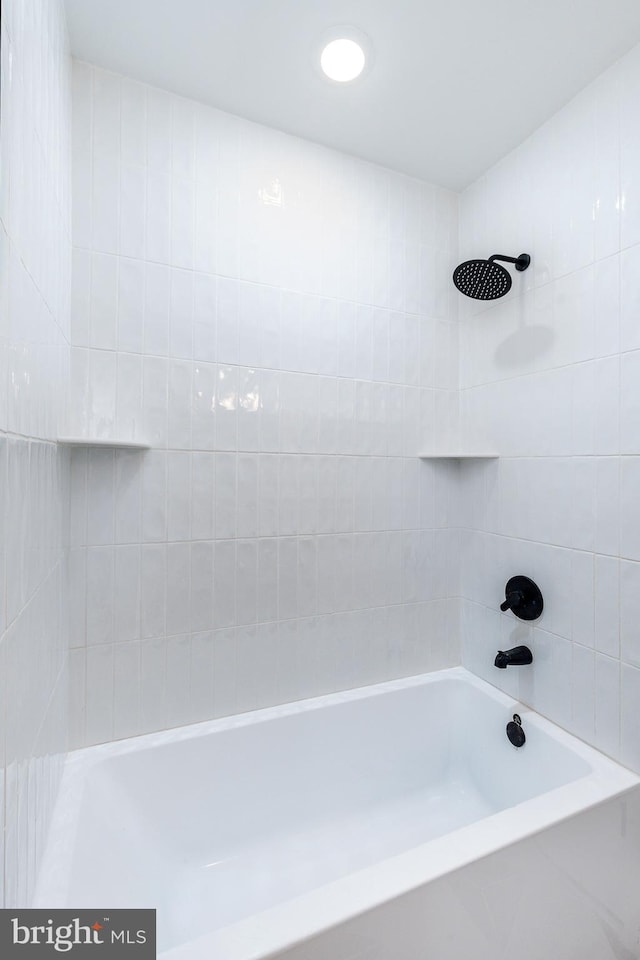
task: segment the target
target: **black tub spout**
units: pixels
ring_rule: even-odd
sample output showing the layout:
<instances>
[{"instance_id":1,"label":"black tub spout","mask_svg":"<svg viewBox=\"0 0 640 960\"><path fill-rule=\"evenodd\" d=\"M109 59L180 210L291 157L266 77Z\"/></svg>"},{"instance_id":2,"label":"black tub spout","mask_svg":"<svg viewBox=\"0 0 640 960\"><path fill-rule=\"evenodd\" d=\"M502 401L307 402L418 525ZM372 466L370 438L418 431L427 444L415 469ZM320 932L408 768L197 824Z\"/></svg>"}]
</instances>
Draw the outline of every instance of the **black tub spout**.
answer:
<instances>
[{"instance_id":1,"label":"black tub spout","mask_svg":"<svg viewBox=\"0 0 640 960\"><path fill-rule=\"evenodd\" d=\"M494 664L497 668L504 669L511 665L526 665L531 664L533 660L533 656L530 649L525 646L518 646L506 651L499 651L495 659Z\"/></svg>"}]
</instances>

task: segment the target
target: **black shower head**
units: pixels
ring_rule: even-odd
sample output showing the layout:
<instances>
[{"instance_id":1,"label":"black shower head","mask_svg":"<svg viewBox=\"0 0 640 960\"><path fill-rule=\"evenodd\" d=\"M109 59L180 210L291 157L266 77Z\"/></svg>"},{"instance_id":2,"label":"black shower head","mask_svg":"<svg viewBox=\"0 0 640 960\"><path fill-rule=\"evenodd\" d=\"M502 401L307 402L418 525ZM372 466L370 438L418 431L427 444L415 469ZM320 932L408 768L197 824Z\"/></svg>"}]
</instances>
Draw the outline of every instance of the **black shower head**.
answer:
<instances>
[{"instance_id":1,"label":"black shower head","mask_svg":"<svg viewBox=\"0 0 640 960\"><path fill-rule=\"evenodd\" d=\"M475 299L488 300L500 298L509 292L512 284L512 280L508 270L493 261L501 260L515 264L516 271L524 271L530 265L530 255L522 254L517 258L500 255L494 255L487 260L468 260L459 265L453 273L453 281L458 290L467 296Z\"/></svg>"}]
</instances>

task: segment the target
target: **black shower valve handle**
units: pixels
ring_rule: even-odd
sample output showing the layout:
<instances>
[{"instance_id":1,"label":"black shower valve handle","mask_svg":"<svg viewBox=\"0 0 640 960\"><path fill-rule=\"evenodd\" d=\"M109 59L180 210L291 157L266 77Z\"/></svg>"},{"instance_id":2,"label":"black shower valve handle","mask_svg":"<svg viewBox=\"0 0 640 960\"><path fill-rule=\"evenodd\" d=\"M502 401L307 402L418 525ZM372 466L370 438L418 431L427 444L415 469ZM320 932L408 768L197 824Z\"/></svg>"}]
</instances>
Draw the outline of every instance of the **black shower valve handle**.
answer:
<instances>
[{"instance_id":1,"label":"black shower valve handle","mask_svg":"<svg viewBox=\"0 0 640 960\"><path fill-rule=\"evenodd\" d=\"M524 593L520 590L513 590L508 593L505 600L500 605L501 611L505 612L518 606L524 601Z\"/></svg>"},{"instance_id":2,"label":"black shower valve handle","mask_svg":"<svg viewBox=\"0 0 640 960\"><path fill-rule=\"evenodd\" d=\"M505 599L500 605L500 610L504 612L511 610L517 618L528 621L537 619L542 613L544 605L543 598L539 588L530 578L523 575L516 575L508 580L505 587Z\"/></svg>"}]
</instances>

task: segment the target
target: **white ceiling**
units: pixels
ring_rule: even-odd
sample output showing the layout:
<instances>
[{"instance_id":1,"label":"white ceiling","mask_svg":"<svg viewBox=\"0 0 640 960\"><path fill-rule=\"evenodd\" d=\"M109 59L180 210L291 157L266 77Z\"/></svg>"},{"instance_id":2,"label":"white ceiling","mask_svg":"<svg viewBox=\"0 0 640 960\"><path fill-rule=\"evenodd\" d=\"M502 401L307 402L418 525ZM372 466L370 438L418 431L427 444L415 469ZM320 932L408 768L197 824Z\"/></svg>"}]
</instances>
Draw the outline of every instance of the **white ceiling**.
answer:
<instances>
[{"instance_id":1,"label":"white ceiling","mask_svg":"<svg viewBox=\"0 0 640 960\"><path fill-rule=\"evenodd\" d=\"M473 181L640 39L640 0L393 0L66 0L74 56L265 124L457 190ZM320 41L333 26L354 25L370 39L374 52L372 65L358 81L341 87L324 79L313 62Z\"/></svg>"}]
</instances>

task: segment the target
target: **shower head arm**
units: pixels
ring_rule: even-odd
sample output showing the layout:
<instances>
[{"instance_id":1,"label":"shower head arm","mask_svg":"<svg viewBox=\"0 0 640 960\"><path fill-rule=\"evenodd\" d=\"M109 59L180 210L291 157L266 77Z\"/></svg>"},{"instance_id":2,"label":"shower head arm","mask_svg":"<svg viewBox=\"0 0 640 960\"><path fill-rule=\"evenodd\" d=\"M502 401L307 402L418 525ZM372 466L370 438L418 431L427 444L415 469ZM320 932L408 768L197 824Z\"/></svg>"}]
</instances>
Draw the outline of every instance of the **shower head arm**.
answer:
<instances>
[{"instance_id":1,"label":"shower head arm","mask_svg":"<svg viewBox=\"0 0 640 960\"><path fill-rule=\"evenodd\" d=\"M523 271L530 265L530 256L527 254L521 254L518 258L497 254L488 258L489 262L499 260L515 264L516 270Z\"/></svg>"}]
</instances>

